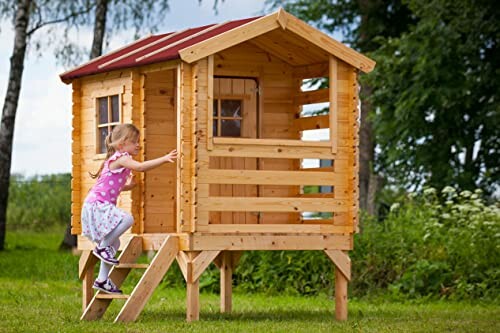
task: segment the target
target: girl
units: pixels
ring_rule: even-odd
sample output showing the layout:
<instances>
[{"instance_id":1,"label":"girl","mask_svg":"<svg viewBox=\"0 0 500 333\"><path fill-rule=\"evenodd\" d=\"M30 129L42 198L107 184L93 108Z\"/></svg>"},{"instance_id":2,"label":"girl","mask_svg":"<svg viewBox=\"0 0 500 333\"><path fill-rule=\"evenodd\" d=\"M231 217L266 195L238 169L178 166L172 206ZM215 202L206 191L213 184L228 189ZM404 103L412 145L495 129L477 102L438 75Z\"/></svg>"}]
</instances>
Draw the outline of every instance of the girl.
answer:
<instances>
[{"instance_id":1,"label":"girl","mask_svg":"<svg viewBox=\"0 0 500 333\"><path fill-rule=\"evenodd\" d=\"M96 174L91 174L91 178L97 178L97 182L90 190L83 205L81 218L82 224L82 234L98 244L92 253L101 260L99 274L92 287L107 293L122 293L108 277L111 266L119 263L115 256L120 244L119 238L133 223L133 217L126 212L116 207L117 198L121 191L130 190L136 185L130 170L142 172L155 168L167 162L173 163L177 157L177 153L175 149L166 155L152 160L141 162L135 161L131 156L137 155L139 150L139 131L133 124L122 124L116 126L106 138L105 142L107 150L107 157Z\"/></svg>"}]
</instances>

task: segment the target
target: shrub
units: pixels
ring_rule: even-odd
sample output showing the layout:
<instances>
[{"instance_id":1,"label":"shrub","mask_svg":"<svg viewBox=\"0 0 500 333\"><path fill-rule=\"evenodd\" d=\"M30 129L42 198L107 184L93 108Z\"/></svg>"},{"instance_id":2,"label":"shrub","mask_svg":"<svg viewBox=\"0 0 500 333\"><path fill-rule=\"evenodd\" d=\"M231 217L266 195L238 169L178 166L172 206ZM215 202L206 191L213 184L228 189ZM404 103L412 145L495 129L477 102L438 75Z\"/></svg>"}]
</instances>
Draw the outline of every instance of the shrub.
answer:
<instances>
[{"instance_id":1,"label":"shrub","mask_svg":"<svg viewBox=\"0 0 500 333\"><path fill-rule=\"evenodd\" d=\"M71 174L56 174L52 175L26 177L19 175L12 175L9 190L9 197L7 213L7 225L9 229L22 229L42 231L57 225L66 225L71 217Z\"/></svg>"}]
</instances>

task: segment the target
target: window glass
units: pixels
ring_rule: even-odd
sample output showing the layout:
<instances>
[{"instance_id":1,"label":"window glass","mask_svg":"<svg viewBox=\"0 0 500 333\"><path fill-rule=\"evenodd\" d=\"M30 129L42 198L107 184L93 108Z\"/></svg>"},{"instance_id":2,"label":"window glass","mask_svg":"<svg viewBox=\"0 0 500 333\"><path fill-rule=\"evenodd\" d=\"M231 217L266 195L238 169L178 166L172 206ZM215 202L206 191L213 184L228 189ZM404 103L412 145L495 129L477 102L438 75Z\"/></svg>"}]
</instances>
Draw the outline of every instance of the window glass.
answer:
<instances>
[{"instance_id":1,"label":"window glass","mask_svg":"<svg viewBox=\"0 0 500 333\"><path fill-rule=\"evenodd\" d=\"M217 117L218 115L218 100L214 100L213 103L213 116Z\"/></svg>"},{"instance_id":2,"label":"window glass","mask_svg":"<svg viewBox=\"0 0 500 333\"><path fill-rule=\"evenodd\" d=\"M111 97L111 102L112 114L112 118L111 122L119 122L119 100L118 95L114 95L112 96Z\"/></svg>"},{"instance_id":3,"label":"window glass","mask_svg":"<svg viewBox=\"0 0 500 333\"><path fill-rule=\"evenodd\" d=\"M217 131L218 127L217 125L218 121L217 120L213 120L213 132L212 132L214 136L218 136L218 132Z\"/></svg>"},{"instance_id":4,"label":"window glass","mask_svg":"<svg viewBox=\"0 0 500 333\"><path fill-rule=\"evenodd\" d=\"M241 103L243 103L239 100L222 100L221 103L221 116L224 117L232 117L236 118L237 117L241 117Z\"/></svg>"},{"instance_id":5,"label":"window glass","mask_svg":"<svg viewBox=\"0 0 500 333\"><path fill-rule=\"evenodd\" d=\"M106 97L100 97L102 98L98 98L98 106L99 124L109 123L108 122L108 98Z\"/></svg>"},{"instance_id":6,"label":"window glass","mask_svg":"<svg viewBox=\"0 0 500 333\"><path fill-rule=\"evenodd\" d=\"M221 136L226 137L240 137L241 135L241 120L237 119L232 119L230 120L226 119L222 119L221 122Z\"/></svg>"},{"instance_id":7,"label":"window glass","mask_svg":"<svg viewBox=\"0 0 500 333\"><path fill-rule=\"evenodd\" d=\"M102 127L104 128L99 128L99 153L106 153L107 149L106 148L105 141L106 137L108 134L108 128L106 127Z\"/></svg>"}]
</instances>

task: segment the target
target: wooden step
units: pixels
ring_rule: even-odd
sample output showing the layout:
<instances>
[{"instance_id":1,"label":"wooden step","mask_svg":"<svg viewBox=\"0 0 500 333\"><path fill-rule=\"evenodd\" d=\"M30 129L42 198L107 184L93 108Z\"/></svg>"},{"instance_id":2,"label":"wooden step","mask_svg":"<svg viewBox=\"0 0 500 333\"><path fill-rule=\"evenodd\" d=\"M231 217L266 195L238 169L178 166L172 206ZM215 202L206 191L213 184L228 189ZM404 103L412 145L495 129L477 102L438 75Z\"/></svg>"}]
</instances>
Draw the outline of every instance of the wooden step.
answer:
<instances>
[{"instance_id":1,"label":"wooden step","mask_svg":"<svg viewBox=\"0 0 500 333\"><path fill-rule=\"evenodd\" d=\"M149 266L149 264L128 263L127 263L122 263L114 267L117 269L147 269Z\"/></svg>"},{"instance_id":2,"label":"wooden step","mask_svg":"<svg viewBox=\"0 0 500 333\"><path fill-rule=\"evenodd\" d=\"M131 296L130 295L120 294L113 294L99 293L97 294L96 294L95 298L100 299L127 299Z\"/></svg>"}]
</instances>

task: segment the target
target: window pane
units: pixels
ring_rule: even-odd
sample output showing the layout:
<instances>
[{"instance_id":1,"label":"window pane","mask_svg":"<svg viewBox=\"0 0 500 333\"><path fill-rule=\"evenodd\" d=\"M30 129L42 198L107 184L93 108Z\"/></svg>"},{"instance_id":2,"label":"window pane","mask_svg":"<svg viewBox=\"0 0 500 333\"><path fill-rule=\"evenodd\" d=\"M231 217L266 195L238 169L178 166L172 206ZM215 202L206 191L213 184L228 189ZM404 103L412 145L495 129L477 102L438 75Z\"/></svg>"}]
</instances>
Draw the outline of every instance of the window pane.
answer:
<instances>
[{"instance_id":1,"label":"window pane","mask_svg":"<svg viewBox=\"0 0 500 333\"><path fill-rule=\"evenodd\" d=\"M102 97L98 99L99 124L109 123L108 122L108 107L107 102L108 104L108 98L106 97Z\"/></svg>"},{"instance_id":2,"label":"window pane","mask_svg":"<svg viewBox=\"0 0 500 333\"><path fill-rule=\"evenodd\" d=\"M217 136L218 135L217 132L217 120L213 120L213 136Z\"/></svg>"},{"instance_id":3,"label":"window pane","mask_svg":"<svg viewBox=\"0 0 500 333\"><path fill-rule=\"evenodd\" d=\"M218 100L214 100L213 103L213 116L217 117L218 113Z\"/></svg>"},{"instance_id":4,"label":"window pane","mask_svg":"<svg viewBox=\"0 0 500 333\"><path fill-rule=\"evenodd\" d=\"M240 137L241 135L241 128L240 130L241 124L241 120L229 120L223 119L221 122L221 136L228 137Z\"/></svg>"},{"instance_id":5,"label":"window pane","mask_svg":"<svg viewBox=\"0 0 500 333\"><path fill-rule=\"evenodd\" d=\"M111 95L111 99L112 117L112 122L119 122L119 100L118 95L113 95L112 97Z\"/></svg>"},{"instance_id":6,"label":"window pane","mask_svg":"<svg viewBox=\"0 0 500 333\"><path fill-rule=\"evenodd\" d=\"M99 143L98 152L101 153L106 153L107 151L105 143L106 136L108 135L108 128L106 127L104 128L99 128Z\"/></svg>"},{"instance_id":7,"label":"window pane","mask_svg":"<svg viewBox=\"0 0 500 333\"><path fill-rule=\"evenodd\" d=\"M241 117L241 107L242 101L240 100L222 100L221 103L221 115L224 117Z\"/></svg>"}]
</instances>

